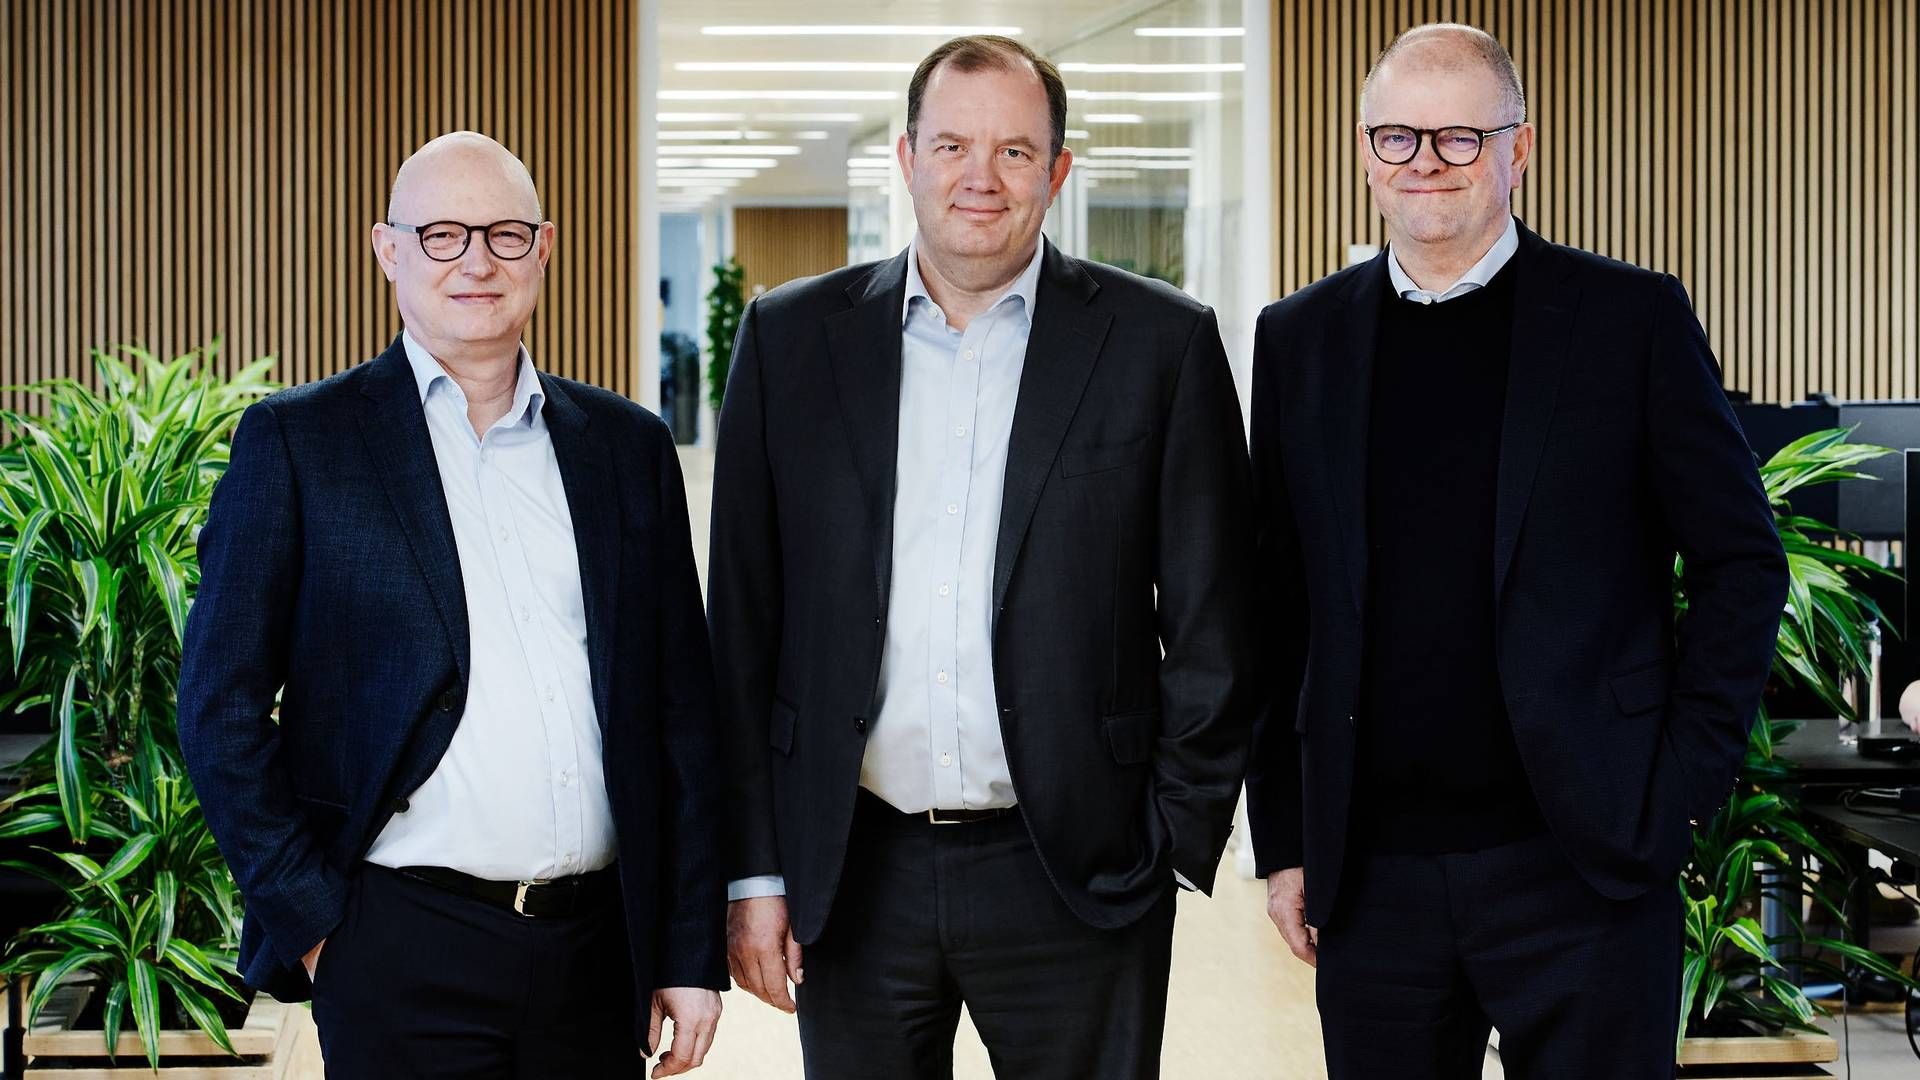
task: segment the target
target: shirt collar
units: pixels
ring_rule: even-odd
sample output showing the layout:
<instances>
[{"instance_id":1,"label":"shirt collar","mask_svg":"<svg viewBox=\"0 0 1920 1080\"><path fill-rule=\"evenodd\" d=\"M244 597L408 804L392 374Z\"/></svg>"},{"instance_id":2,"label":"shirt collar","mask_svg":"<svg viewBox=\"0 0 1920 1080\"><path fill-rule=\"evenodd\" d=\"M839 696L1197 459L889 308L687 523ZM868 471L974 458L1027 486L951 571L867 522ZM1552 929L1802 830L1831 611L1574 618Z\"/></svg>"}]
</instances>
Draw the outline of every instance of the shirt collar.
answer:
<instances>
[{"instance_id":1,"label":"shirt collar","mask_svg":"<svg viewBox=\"0 0 1920 1080\"><path fill-rule=\"evenodd\" d=\"M512 403L506 415L494 426L527 424L531 426L539 415L544 403L544 394L528 352L523 344L518 351L518 366ZM465 397L452 378L433 356L411 336L410 331L403 331L403 344L421 401L425 402L436 385L444 380L449 389Z\"/></svg>"},{"instance_id":2,"label":"shirt collar","mask_svg":"<svg viewBox=\"0 0 1920 1080\"><path fill-rule=\"evenodd\" d=\"M1417 285L1400 264L1391 246L1388 251L1388 272L1396 294L1405 299L1423 303L1439 302L1452 299L1478 288L1484 288L1518 250L1518 236L1516 221L1510 216L1505 230L1486 253L1455 283L1443 290L1426 290Z\"/></svg>"},{"instance_id":3,"label":"shirt collar","mask_svg":"<svg viewBox=\"0 0 1920 1080\"><path fill-rule=\"evenodd\" d=\"M988 307L989 312L1016 296L1022 301L1022 311L1031 326L1037 293L1037 283L1047 242L1043 237L1037 242L1035 252L1027 265L1006 291ZM920 298L934 304L918 268L918 238L917 233L907 249L907 270L906 293L903 303L902 318L903 327L911 312L913 299Z\"/></svg>"}]
</instances>

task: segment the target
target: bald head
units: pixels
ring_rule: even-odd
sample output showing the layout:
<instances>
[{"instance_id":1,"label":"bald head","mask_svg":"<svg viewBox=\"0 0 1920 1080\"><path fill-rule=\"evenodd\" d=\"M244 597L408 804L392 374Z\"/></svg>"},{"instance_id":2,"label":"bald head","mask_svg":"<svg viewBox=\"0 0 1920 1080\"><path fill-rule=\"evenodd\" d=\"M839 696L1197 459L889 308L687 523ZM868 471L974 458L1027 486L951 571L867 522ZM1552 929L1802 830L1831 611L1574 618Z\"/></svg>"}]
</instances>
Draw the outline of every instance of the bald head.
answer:
<instances>
[{"instance_id":1,"label":"bald head","mask_svg":"<svg viewBox=\"0 0 1920 1080\"><path fill-rule=\"evenodd\" d=\"M543 220L538 195L530 173L522 161L498 141L477 132L461 131L441 135L422 146L398 168L390 192L387 220L417 224L433 218L426 206L434 201L434 193L456 185L471 185L490 189L508 198L518 207L515 214L535 223Z\"/></svg>"},{"instance_id":2,"label":"bald head","mask_svg":"<svg viewBox=\"0 0 1920 1080\"><path fill-rule=\"evenodd\" d=\"M1361 94L1361 115L1374 123L1368 111L1370 92L1379 78L1390 69L1397 75L1483 76L1493 81L1507 115L1498 122L1517 122L1525 118L1525 94L1511 57L1497 39L1475 27L1453 23L1435 23L1415 27L1400 34L1378 57L1368 75Z\"/></svg>"}]
</instances>

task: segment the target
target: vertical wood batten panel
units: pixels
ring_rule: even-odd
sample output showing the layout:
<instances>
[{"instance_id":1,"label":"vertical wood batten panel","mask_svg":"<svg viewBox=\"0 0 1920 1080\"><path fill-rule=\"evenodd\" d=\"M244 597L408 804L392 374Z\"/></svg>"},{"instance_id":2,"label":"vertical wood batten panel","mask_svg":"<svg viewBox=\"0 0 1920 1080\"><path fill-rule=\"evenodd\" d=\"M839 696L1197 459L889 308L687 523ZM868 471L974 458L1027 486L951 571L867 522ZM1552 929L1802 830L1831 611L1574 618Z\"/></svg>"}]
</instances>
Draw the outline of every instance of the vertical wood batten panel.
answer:
<instances>
[{"instance_id":1,"label":"vertical wood batten panel","mask_svg":"<svg viewBox=\"0 0 1920 1080\"><path fill-rule=\"evenodd\" d=\"M1396 33L1417 22L1448 18L1483 21L1514 53L1539 133L1535 156L1515 201L1518 212L1546 237L1675 274L1687 287L1730 386L1765 400L1795 401L1816 390L1854 398L1920 395L1920 204L1916 0L1765 0L1522 0L1509 4L1428 0L1275 0L1272 9L1276 138L1276 284L1289 293L1341 267L1347 244L1385 240L1364 185L1347 101L1356 97L1367 66Z\"/></svg>"},{"instance_id":2,"label":"vertical wood batten panel","mask_svg":"<svg viewBox=\"0 0 1920 1080\"><path fill-rule=\"evenodd\" d=\"M0 227L16 240L11 258L0 262L0 318L11 330L0 364L0 387L62 375L95 381L87 351L128 342L169 357L221 339L217 368L228 371L261 355L277 355L276 378L295 383L341 371L380 350L399 325L389 289L367 250L367 227L384 215L391 172L418 144L457 126L496 135L527 160L550 205L565 207L570 225L532 333L542 367L632 395L631 336L636 314L629 259L638 223L630 207L637 69L629 34L607 33L631 17L630 2L586 14L532 0L487 0L484 5L418 0L354 0L338 5L162 0L139 6L100 0L16 0L0 6L0 146ZM32 409L31 397L0 389L0 409Z\"/></svg>"}]
</instances>

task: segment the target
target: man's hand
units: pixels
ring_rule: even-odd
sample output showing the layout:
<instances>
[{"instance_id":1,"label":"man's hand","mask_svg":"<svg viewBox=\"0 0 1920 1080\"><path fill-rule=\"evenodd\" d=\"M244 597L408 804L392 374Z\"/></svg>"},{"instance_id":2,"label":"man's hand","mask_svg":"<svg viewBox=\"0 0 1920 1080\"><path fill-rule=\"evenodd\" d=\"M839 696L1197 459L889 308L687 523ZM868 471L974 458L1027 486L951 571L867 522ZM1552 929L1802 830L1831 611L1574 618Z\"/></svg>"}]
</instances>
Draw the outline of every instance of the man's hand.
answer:
<instances>
[{"instance_id":1,"label":"man's hand","mask_svg":"<svg viewBox=\"0 0 1920 1080\"><path fill-rule=\"evenodd\" d=\"M1317 930L1305 924L1304 868L1292 868L1273 872L1267 879L1267 913L1280 932L1294 956L1309 965L1317 967Z\"/></svg>"},{"instance_id":2,"label":"man's hand","mask_svg":"<svg viewBox=\"0 0 1920 1080\"><path fill-rule=\"evenodd\" d=\"M311 983L315 978L318 960L327 940L323 939L307 952L302 958L302 963Z\"/></svg>"},{"instance_id":3,"label":"man's hand","mask_svg":"<svg viewBox=\"0 0 1920 1080\"><path fill-rule=\"evenodd\" d=\"M657 1078L678 1075L699 1067L712 1044L722 1008L720 993L709 989L680 987L658 989L652 998L648 1043L658 1051L662 1033L663 1019L672 1019L673 1033L670 1048L661 1054L651 1076Z\"/></svg>"},{"instance_id":4,"label":"man's hand","mask_svg":"<svg viewBox=\"0 0 1920 1080\"><path fill-rule=\"evenodd\" d=\"M735 984L767 1003L788 1013L796 1012L796 1006L786 986L789 978L796 987L802 982L801 949L790 933L785 898L780 895L737 900L729 904L727 927L730 971Z\"/></svg>"}]
</instances>

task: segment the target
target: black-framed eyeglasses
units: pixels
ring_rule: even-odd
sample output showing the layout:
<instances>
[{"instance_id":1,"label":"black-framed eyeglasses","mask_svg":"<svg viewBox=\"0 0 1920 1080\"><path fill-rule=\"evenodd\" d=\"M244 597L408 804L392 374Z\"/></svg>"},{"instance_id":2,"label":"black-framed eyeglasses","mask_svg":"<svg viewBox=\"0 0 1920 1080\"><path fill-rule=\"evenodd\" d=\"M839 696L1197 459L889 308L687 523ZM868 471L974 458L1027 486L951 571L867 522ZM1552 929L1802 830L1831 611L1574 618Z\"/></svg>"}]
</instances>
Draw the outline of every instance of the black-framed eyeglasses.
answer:
<instances>
[{"instance_id":1,"label":"black-framed eyeglasses","mask_svg":"<svg viewBox=\"0 0 1920 1080\"><path fill-rule=\"evenodd\" d=\"M1422 138L1430 139L1436 155L1443 161L1454 166L1472 165L1480 154L1486 139L1514 130L1523 125L1525 121L1518 121L1499 128L1486 130L1460 125L1431 129L1389 124L1363 127L1373 152L1383 164L1396 165L1405 164L1417 156Z\"/></svg>"},{"instance_id":2,"label":"black-framed eyeglasses","mask_svg":"<svg viewBox=\"0 0 1920 1080\"><path fill-rule=\"evenodd\" d=\"M538 223L510 220L504 220L484 225L473 225L452 221L439 221L417 226L388 221L389 227L416 234L426 255L436 261L455 261L468 251L473 233L485 234L487 249L498 259L511 261L523 258L533 250L539 229Z\"/></svg>"}]
</instances>

